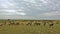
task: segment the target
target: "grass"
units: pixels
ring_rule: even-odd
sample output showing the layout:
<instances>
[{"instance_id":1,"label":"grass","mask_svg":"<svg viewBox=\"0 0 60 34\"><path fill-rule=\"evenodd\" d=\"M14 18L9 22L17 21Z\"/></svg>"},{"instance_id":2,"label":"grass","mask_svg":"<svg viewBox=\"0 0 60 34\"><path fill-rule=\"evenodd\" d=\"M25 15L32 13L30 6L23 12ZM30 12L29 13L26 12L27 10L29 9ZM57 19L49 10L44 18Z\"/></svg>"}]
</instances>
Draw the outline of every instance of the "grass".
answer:
<instances>
[{"instance_id":1,"label":"grass","mask_svg":"<svg viewBox=\"0 0 60 34\"><path fill-rule=\"evenodd\" d=\"M31 25L32 26L27 25L29 26L25 25L7 25L5 24L4 26L0 26L0 34L60 34L60 23L58 24L54 23L54 24L53 28L49 28L49 24L45 24L47 25L45 27L43 24L42 22L41 25L37 26ZM4 22L4 21L3 20L3 22ZM25 24L25 23L24 22L24 24Z\"/></svg>"}]
</instances>

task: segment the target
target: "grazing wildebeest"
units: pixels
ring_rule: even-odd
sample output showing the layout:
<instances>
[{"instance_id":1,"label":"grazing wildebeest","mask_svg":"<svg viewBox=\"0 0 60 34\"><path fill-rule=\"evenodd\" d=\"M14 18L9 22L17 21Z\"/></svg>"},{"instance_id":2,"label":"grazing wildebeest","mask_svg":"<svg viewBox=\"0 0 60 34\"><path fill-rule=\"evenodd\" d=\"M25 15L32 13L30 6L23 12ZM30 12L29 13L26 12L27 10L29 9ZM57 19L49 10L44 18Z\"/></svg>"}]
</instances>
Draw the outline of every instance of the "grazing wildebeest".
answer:
<instances>
[{"instance_id":1,"label":"grazing wildebeest","mask_svg":"<svg viewBox=\"0 0 60 34\"><path fill-rule=\"evenodd\" d=\"M13 21L9 19L8 18L9 24L7 25L15 25L14 21Z\"/></svg>"},{"instance_id":2,"label":"grazing wildebeest","mask_svg":"<svg viewBox=\"0 0 60 34\"><path fill-rule=\"evenodd\" d=\"M17 25L19 25L19 23L14 24Z\"/></svg>"},{"instance_id":3,"label":"grazing wildebeest","mask_svg":"<svg viewBox=\"0 0 60 34\"><path fill-rule=\"evenodd\" d=\"M53 26L55 24L50 24L50 26Z\"/></svg>"},{"instance_id":4,"label":"grazing wildebeest","mask_svg":"<svg viewBox=\"0 0 60 34\"><path fill-rule=\"evenodd\" d=\"M25 24L28 25L32 25L32 23L27 23L29 24Z\"/></svg>"},{"instance_id":5,"label":"grazing wildebeest","mask_svg":"<svg viewBox=\"0 0 60 34\"><path fill-rule=\"evenodd\" d=\"M40 25L40 23L34 23L34 25Z\"/></svg>"},{"instance_id":6,"label":"grazing wildebeest","mask_svg":"<svg viewBox=\"0 0 60 34\"><path fill-rule=\"evenodd\" d=\"M35 21L34 25L39 25L41 24L37 22L39 21Z\"/></svg>"},{"instance_id":7,"label":"grazing wildebeest","mask_svg":"<svg viewBox=\"0 0 60 34\"><path fill-rule=\"evenodd\" d=\"M1 23L0 22L0 26L3 26L5 24Z\"/></svg>"},{"instance_id":8,"label":"grazing wildebeest","mask_svg":"<svg viewBox=\"0 0 60 34\"><path fill-rule=\"evenodd\" d=\"M49 26L49 27L53 27L54 23L50 23Z\"/></svg>"},{"instance_id":9,"label":"grazing wildebeest","mask_svg":"<svg viewBox=\"0 0 60 34\"><path fill-rule=\"evenodd\" d=\"M7 25L15 25L15 23L10 23Z\"/></svg>"}]
</instances>

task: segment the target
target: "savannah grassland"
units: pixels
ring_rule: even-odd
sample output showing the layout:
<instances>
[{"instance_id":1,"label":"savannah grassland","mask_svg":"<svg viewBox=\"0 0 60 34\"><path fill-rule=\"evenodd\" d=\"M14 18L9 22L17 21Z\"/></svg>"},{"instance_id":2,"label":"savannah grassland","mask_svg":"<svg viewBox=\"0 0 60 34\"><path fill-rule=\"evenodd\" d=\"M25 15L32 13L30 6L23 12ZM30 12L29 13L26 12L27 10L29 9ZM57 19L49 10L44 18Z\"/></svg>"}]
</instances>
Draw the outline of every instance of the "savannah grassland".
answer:
<instances>
[{"instance_id":1,"label":"savannah grassland","mask_svg":"<svg viewBox=\"0 0 60 34\"><path fill-rule=\"evenodd\" d=\"M11 22L18 23L20 24L18 25L7 25L9 24L9 20L0 20L0 24L3 23L3 25L0 25L0 34L60 34L60 20L52 20L54 24L53 27L49 27L49 24L48 24L50 20L11 20ZM33 24L37 21L39 23L41 24L39 25L35 25ZM32 22L32 25L25 25L30 22L31 22ZM42 24L45 22L47 22L45 26Z\"/></svg>"}]
</instances>

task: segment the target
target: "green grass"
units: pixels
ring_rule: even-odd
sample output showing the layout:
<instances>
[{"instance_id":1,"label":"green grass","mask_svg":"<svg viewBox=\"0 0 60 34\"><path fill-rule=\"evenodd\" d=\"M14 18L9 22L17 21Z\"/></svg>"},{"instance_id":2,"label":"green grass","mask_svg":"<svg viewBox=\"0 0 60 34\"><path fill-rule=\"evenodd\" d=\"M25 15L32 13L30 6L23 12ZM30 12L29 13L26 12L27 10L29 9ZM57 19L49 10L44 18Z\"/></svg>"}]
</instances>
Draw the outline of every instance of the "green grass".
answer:
<instances>
[{"instance_id":1,"label":"green grass","mask_svg":"<svg viewBox=\"0 0 60 34\"><path fill-rule=\"evenodd\" d=\"M8 25L0 26L0 34L60 34L60 24L56 24L56 22L53 27L54 28L49 28L49 25L47 23L45 27L42 22L41 25L37 26L31 25L32 26L22 25Z\"/></svg>"}]
</instances>

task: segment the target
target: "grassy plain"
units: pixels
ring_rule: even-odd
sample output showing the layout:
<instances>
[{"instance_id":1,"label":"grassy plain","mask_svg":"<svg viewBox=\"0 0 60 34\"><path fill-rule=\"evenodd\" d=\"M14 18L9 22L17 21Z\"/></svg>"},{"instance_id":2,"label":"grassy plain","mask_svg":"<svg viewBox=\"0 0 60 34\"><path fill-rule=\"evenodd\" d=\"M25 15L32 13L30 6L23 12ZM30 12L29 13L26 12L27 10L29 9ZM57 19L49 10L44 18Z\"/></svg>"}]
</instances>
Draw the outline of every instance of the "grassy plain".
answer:
<instances>
[{"instance_id":1,"label":"grassy plain","mask_svg":"<svg viewBox=\"0 0 60 34\"><path fill-rule=\"evenodd\" d=\"M39 23L41 23L41 25L39 25L38 26L36 25L36 26L34 26L34 23L36 20L11 20L11 22L17 23L18 22L20 23L20 25L8 25L9 22L9 20L0 20L0 23L5 23L3 26L0 26L0 34L60 34L60 21L59 20L52 20L54 22L53 28L50 28L48 23L45 26L43 24L44 21L49 22L49 20L37 20ZM28 22L32 22L32 25L30 26L30 25L26 25ZM57 23L58 22L58 24ZM24 23L22 24L22 23ZM23 24L25 24L23 25Z\"/></svg>"}]
</instances>

